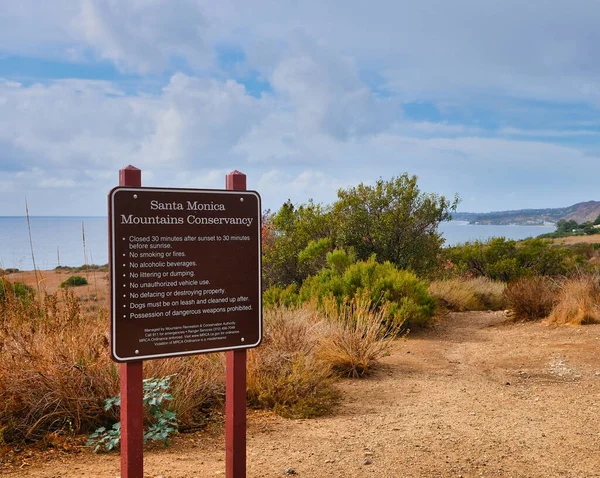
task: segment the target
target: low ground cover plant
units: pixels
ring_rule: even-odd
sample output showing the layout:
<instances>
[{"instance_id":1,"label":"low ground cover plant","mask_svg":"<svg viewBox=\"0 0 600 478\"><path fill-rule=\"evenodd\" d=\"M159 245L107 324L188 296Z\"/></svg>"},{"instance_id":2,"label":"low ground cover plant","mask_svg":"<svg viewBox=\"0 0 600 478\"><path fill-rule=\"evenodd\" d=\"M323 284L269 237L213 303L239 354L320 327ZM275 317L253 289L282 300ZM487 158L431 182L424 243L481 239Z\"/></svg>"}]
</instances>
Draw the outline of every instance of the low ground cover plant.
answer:
<instances>
[{"instance_id":1,"label":"low ground cover plant","mask_svg":"<svg viewBox=\"0 0 600 478\"><path fill-rule=\"evenodd\" d=\"M172 401L173 397L169 392L173 375L168 375L161 378L149 378L143 380L143 404L152 418L151 424L147 428L143 436L144 442L162 440L165 445L169 444L169 438L177 431L178 425L176 412L169 409L168 402ZM109 451L119 446L121 437L121 425L118 421L109 429L102 427L95 430L89 437L87 445L93 447L94 452ZM120 395L105 400L104 410L110 410L114 407L120 407Z\"/></svg>"}]
</instances>

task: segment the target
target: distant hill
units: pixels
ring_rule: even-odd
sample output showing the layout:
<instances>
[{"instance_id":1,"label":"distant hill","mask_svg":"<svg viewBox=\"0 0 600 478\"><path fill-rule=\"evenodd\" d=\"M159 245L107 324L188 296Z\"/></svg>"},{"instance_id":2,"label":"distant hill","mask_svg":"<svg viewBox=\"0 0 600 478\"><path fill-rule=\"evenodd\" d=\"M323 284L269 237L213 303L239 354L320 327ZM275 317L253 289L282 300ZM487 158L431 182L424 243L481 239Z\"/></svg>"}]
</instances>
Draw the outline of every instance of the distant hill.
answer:
<instances>
[{"instance_id":1,"label":"distant hill","mask_svg":"<svg viewBox=\"0 0 600 478\"><path fill-rule=\"evenodd\" d=\"M589 201L562 208L528 209L482 213L457 212L452 215L454 220L468 221L473 224L483 224L506 225L510 224L527 225L541 225L551 223L556 223L559 219L573 220L580 224L587 221L593 222L600 214L600 201Z\"/></svg>"}]
</instances>

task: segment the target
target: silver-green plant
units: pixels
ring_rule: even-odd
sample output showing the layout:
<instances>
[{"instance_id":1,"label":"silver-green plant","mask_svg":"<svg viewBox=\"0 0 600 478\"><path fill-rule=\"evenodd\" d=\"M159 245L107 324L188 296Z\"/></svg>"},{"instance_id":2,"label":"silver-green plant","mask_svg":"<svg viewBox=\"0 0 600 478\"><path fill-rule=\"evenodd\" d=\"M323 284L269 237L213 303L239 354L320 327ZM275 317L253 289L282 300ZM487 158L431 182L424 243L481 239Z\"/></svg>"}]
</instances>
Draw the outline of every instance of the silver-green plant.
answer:
<instances>
[{"instance_id":1,"label":"silver-green plant","mask_svg":"<svg viewBox=\"0 0 600 478\"><path fill-rule=\"evenodd\" d=\"M166 402L173 400L173 396L168 392L171 385L171 379L176 373L160 378L150 378L143 380L143 404L147 407L154 420L144 434L144 442L162 440L168 446L170 436L177 432L178 426L176 412L166 409ZM121 423L117 422L109 429L102 427L95 430L88 438L87 445L92 446L95 453L104 450L109 451L119 446L121 435ZM120 406L120 395L106 399L104 407L105 411Z\"/></svg>"}]
</instances>

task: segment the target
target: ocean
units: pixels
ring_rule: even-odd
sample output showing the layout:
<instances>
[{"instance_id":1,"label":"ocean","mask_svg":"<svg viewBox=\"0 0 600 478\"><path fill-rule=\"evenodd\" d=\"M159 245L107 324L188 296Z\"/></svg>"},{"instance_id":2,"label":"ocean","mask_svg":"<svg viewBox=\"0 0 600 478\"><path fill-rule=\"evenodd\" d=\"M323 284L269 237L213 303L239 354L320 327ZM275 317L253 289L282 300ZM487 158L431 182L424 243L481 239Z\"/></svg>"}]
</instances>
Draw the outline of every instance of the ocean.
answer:
<instances>
[{"instance_id":1,"label":"ocean","mask_svg":"<svg viewBox=\"0 0 600 478\"><path fill-rule=\"evenodd\" d=\"M79 266L85 264L106 264L108 260L108 234L106 217L43 217L36 216L30 217L31 229L31 239L36 268L46 270L53 269L58 266ZM21 270L30 270L34 269L27 221L26 217L0 217L0 268L17 268ZM444 236L448 246L468 241L483 240L494 237L505 237L509 239L523 239L554 231L554 226L519 226L471 225L461 221L451 221L440 225L440 230Z\"/></svg>"}]
</instances>

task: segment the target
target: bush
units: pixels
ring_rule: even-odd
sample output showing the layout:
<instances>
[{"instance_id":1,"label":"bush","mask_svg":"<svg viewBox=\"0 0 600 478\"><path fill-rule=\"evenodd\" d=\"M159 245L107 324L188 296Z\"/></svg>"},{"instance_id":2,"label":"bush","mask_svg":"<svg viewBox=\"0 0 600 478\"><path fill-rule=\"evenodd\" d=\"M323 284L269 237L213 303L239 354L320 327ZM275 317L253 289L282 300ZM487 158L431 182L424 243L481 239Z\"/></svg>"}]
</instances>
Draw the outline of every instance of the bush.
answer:
<instances>
[{"instance_id":1,"label":"bush","mask_svg":"<svg viewBox=\"0 0 600 478\"><path fill-rule=\"evenodd\" d=\"M372 305L368 292L359 297L344 301L339 307L332 297L324 299L324 309L328 327L319 349L319 357L331 367L336 374L348 377L360 377L372 370L381 358L388 354L394 340L400 332L400 327L386 320L388 313L387 306L380 307L377 311L372 311Z\"/></svg>"},{"instance_id":2,"label":"bush","mask_svg":"<svg viewBox=\"0 0 600 478\"><path fill-rule=\"evenodd\" d=\"M88 282L86 278L81 276L71 276L59 285L61 288L68 287L74 287L79 286L88 285Z\"/></svg>"},{"instance_id":3,"label":"bush","mask_svg":"<svg viewBox=\"0 0 600 478\"><path fill-rule=\"evenodd\" d=\"M471 278L455 278L432 282L429 286L429 293L438 300L438 304L443 308L455 311L499 310L504 308L505 304L505 299L504 294L505 284L501 282L491 280L485 277Z\"/></svg>"},{"instance_id":4,"label":"bush","mask_svg":"<svg viewBox=\"0 0 600 478\"><path fill-rule=\"evenodd\" d=\"M347 300L361 296L366 290L370 295L372 309L388 304L389 319L398 327L404 325L404 328L423 327L431 324L433 317L435 305L435 301L428 293L426 283L418 278L411 272L398 269L388 261L380 265L373 257L367 261L360 261L352 263L352 257L343 251L337 250L327 255L327 266L319 274L310 277L303 283L300 289L300 299L304 302L315 298L321 306L325 297L333 296L337 302L338 306L342 306Z\"/></svg>"},{"instance_id":5,"label":"bush","mask_svg":"<svg viewBox=\"0 0 600 478\"><path fill-rule=\"evenodd\" d=\"M318 344L322 329L322 322L313 309L305 307L300 309L292 310L278 308L265 311L265 327L262 346L249 350L247 374L247 394L250 406L261 408L268 408L285 417L304 418L318 416L329 412L337 402L339 394L333 387L331 369L317 358Z\"/></svg>"},{"instance_id":6,"label":"bush","mask_svg":"<svg viewBox=\"0 0 600 478\"><path fill-rule=\"evenodd\" d=\"M262 298L264 308L273 308L282 307L293 308L299 305L300 301L299 299L297 286L294 283L284 288L277 286L272 286L264 292Z\"/></svg>"},{"instance_id":7,"label":"bush","mask_svg":"<svg viewBox=\"0 0 600 478\"><path fill-rule=\"evenodd\" d=\"M13 282L4 277L0 277L0 311L2 307L2 303L6 303L9 299L9 296L17 299L20 301L29 301L35 297L35 293L33 288L23 283L17 281Z\"/></svg>"},{"instance_id":8,"label":"bush","mask_svg":"<svg viewBox=\"0 0 600 478\"><path fill-rule=\"evenodd\" d=\"M519 242L502 238L494 238L485 242L477 241L452 247L444 251L445 258L454 266L452 270L455 275L461 275L469 277L486 277L493 280L509 282L520 277L531 275L562 276L572 273L578 266L582 264L583 258L577 258L570 248L554 246L551 240L539 239L529 239Z\"/></svg>"},{"instance_id":9,"label":"bush","mask_svg":"<svg viewBox=\"0 0 600 478\"><path fill-rule=\"evenodd\" d=\"M337 199L333 204L323 206L310 201L306 204L295 206L288 200L277 213L264 215L262 226L263 250L263 279L266 287L277 285L284 287L292 283L300 284L309 276L317 274L325 264L326 253L338 248L354 249L359 260L367 260L373 255L381 262L389 261L400 269L409 269L420 275L426 275L436 269L444 239L438 230L439 223L449 220L458 203L458 196L452 201L443 196L421 192L417 184L417 177L406 174L386 180L380 179L373 185L360 184L356 187L338 190Z\"/></svg>"},{"instance_id":10,"label":"bush","mask_svg":"<svg viewBox=\"0 0 600 478\"><path fill-rule=\"evenodd\" d=\"M554 281L546 277L540 276L534 276L530 277L524 277L511 282L506 288L504 293L508 304L511 311L511 315L514 320L535 320L547 317L550 313L555 303L556 295L558 286Z\"/></svg>"},{"instance_id":11,"label":"bush","mask_svg":"<svg viewBox=\"0 0 600 478\"><path fill-rule=\"evenodd\" d=\"M548 323L560 325L565 324L574 325L578 325L594 323L600 323L600 277L597 275L584 275L579 277L567 280L562 285L557 302L548 319Z\"/></svg>"}]
</instances>

